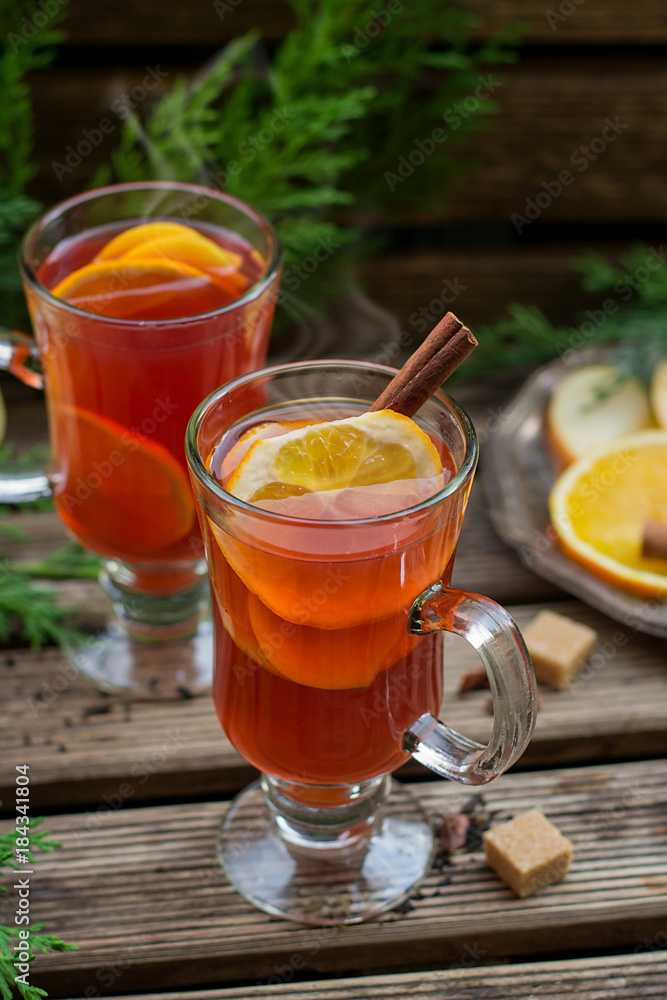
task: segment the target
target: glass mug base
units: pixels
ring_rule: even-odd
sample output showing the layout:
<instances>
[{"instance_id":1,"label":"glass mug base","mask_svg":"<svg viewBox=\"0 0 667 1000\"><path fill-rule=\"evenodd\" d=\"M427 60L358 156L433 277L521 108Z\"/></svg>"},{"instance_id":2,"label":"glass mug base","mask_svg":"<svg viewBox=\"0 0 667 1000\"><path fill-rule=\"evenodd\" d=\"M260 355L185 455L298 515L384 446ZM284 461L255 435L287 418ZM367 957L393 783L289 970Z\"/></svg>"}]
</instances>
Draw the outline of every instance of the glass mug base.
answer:
<instances>
[{"instance_id":1,"label":"glass mug base","mask_svg":"<svg viewBox=\"0 0 667 1000\"><path fill-rule=\"evenodd\" d=\"M435 849L432 828L418 801L402 786L386 776L356 785L329 786L326 790L336 794L345 804L322 807L295 805L294 798L301 789L306 796L314 791L314 787L289 783L288 795L282 792L287 784L265 775L234 799L223 824L217 853L228 879L244 898L267 913L310 925L331 926L363 922L403 903L415 889L430 869Z\"/></svg>"},{"instance_id":2,"label":"glass mug base","mask_svg":"<svg viewBox=\"0 0 667 1000\"><path fill-rule=\"evenodd\" d=\"M143 700L177 700L210 693L212 682L213 634L208 597L208 584L204 562L178 569L191 585L173 594L155 595L143 594L134 588L136 575L132 568L116 561L107 560L100 576L100 584L112 602L107 621L93 634L71 642L64 648L67 658L77 670L104 691Z\"/></svg>"}]
</instances>

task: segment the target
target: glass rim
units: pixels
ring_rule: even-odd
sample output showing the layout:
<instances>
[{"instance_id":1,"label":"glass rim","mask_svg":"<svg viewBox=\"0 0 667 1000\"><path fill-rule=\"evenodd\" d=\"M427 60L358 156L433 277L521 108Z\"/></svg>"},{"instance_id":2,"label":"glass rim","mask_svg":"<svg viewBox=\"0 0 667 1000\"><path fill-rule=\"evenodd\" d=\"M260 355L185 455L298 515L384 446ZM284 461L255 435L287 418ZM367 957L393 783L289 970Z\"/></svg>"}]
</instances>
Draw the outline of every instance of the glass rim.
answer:
<instances>
[{"instance_id":1,"label":"glass rim","mask_svg":"<svg viewBox=\"0 0 667 1000\"><path fill-rule=\"evenodd\" d=\"M283 255L282 244L275 228L269 219L244 201L217 189L185 182L163 180L130 182L108 185L78 194L58 203L40 215L27 230L22 239L18 257L19 269L27 284L38 294L54 305L76 316L88 319L95 317L110 325L128 328L139 326L143 329L171 327L219 316L246 305L258 298L273 281L281 267ZM77 206L111 194L143 190L175 190L205 196L236 209L256 224L268 235L272 250L265 272L242 296L219 308L172 319L158 319L148 320L107 317L81 309L55 296L38 279L29 260L29 253L39 232L66 211Z\"/></svg>"},{"instance_id":2,"label":"glass rim","mask_svg":"<svg viewBox=\"0 0 667 1000\"><path fill-rule=\"evenodd\" d=\"M204 419L215 404L230 391L259 378L301 370L323 369L332 366L383 373L394 376L398 369L377 363L342 359L318 359L310 361L289 363L265 367L232 379L208 395L192 414L186 430L185 445L186 460L192 474L203 488L233 508L269 521L305 524L315 527L350 526L388 522L418 514L436 505L457 492L471 479L476 467L479 450L477 435L470 417L458 402L442 390L436 391L432 397L445 404L458 420L463 433L465 452L456 474L436 493L417 504L392 513L370 517L341 519L335 521L312 518L301 518L268 510L240 500L224 489L206 468L197 445L198 431Z\"/></svg>"}]
</instances>

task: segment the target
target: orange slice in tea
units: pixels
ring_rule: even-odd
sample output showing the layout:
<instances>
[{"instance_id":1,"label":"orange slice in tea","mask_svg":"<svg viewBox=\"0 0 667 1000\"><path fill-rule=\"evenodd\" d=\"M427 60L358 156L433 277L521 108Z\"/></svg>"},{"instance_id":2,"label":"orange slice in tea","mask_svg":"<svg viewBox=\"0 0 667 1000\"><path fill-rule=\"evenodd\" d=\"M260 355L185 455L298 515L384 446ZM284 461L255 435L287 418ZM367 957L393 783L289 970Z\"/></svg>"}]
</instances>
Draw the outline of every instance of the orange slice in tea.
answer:
<instances>
[{"instance_id":1,"label":"orange slice in tea","mask_svg":"<svg viewBox=\"0 0 667 1000\"><path fill-rule=\"evenodd\" d=\"M110 240L96 255L95 261L119 259L140 246L149 242L173 236L183 237L184 236L197 235L195 231L189 227L179 223L164 221L157 221L128 227Z\"/></svg>"},{"instance_id":2,"label":"orange slice in tea","mask_svg":"<svg viewBox=\"0 0 667 1000\"><path fill-rule=\"evenodd\" d=\"M83 542L96 551L119 556L129 553L148 557L185 537L193 526L195 511L191 489L184 470L173 456L163 445L134 433L113 420L77 407L65 406L58 410L59 473L56 479L55 495L59 511L65 522Z\"/></svg>"},{"instance_id":3,"label":"orange slice in tea","mask_svg":"<svg viewBox=\"0 0 667 1000\"><path fill-rule=\"evenodd\" d=\"M241 272L242 256L222 247L193 228L173 222L154 222L131 227L109 241L91 262L71 273L52 289L52 294L86 311L122 319L153 319L176 318L216 310L238 299L249 288L249 280Z\"/></svg>"},{"instance_id":4,"label":"orange slice in tea","mask_svg":"<svg viewBox=\"0 0 667 1000\"><path fill-rule=\"evenodd\" d=\"M458 530L457 507L445 521L439 512L377 523L371 531L361 520L325 526L318 521L291 515L276 523L257 523L253 515L237 512L234 526L227 530L212 523L211 529L226 559L249 590L256 594L265 606L286 622L330 631L369 623L401 614L424 588L440 578L453 554ZM259 440L259 434L236 443L238 465L225 482L228 492L268 496L264 503L317 499L317 493L307 494L308 487L377 479L379 486L394 476L403 475L405 502L401 509L412 506L411 482L416 492L425 479L407 478L428 472L436 490L444 480L440 458L429 437L412 421L390 410L296 428L285 434ZM361 518L376 514L373 497L365 494ZM261 448L270 451L266 464L256 462ZM355 488L345 492L354 496Z\"/></svg>"},{"instance_id":5,"label":"orange slice in tea","mask_svg":"<svg viewBox=\"0 0 667 1000\"><path fill-rule=\"evenodd\" d=\"M439 476L443 470L438 452L428 435L410 418L390 410L382 410L299 428L280 436L253 442L230 477L226 487L233 496L250 503L299 495L304 493L382 484L400 480L423 479Z\"/></svg>"},{"instance_id":6,"label":"orange slice in tea","mask_svg":"<svg viewBox=\"0 0 667 1000\"><path fill-rule=\"evenodd\" d=\"M149 319L190 315L216 308L221 304L219 291L209 275L191 265L176 261L145 258L140 261L99 261L88 264L71 273L51 290L52 294L83 310L100 315L123 319Z\"/></svg>"},{"instance_id":7,"label":"orange slice in tea","mask_svg":"<svg viewBox=\"0 0 667 1000\"><path fill-rule=\"evenodd\" d=\"M231 300L240 296L250 283L239 271L241 260L240 256L224 249L209 239L190 230L185 234L174 234L143 242L121 257L123 264L130 262L140 264L147 259L169 260L188 265L206 273L214 283L227 292Z\"/></svg>"},{"instance_id":8,"label":"orange slice in tea","mask_svg":"<svg viewBox=\"0 0 667 1000\"><path fill-rule=\"evenodd\" d=\"M240 271L242 264L241 255L225 248L191 227L173 222L153 222L131 227L109 241L96 256L95 261L115 259L125 261L142 261L146 259L166 259L187 264L207 273L215 283L229 294L231 300L240 296L249 287L249 281Z\"/></svg>"},{"instance_id":9,"label":"orange slice in tea","mask_svg":"<svg viewBox=\"0 0 667 1000\"><path fill-rule=\"evenodd\" d=\"M286 627L285 622L265 606L258 598L251 594L248 599L250 623L263 656L275 670L284 677L305 686L330 690L367 688L380 671L387 668L400 657L391 655L396 649L401 633L405 632L405 622L394 619L334 630L325 630L303 625Z\"/></svg>"},{"instance_id":10,"label":"orange slice in tea","mask_svg":"<svg viewBox=\"0 0 667 1000\"><path fill-rule=\"evenodd\" d=\"M225 455L218 471L214 471L212 465L210 470L215 474L217 478L224 486L248 450L257 439L264 439L283 435L294 429L312 425L315 421L291 421L285 424L275 421L267 421L253 426L243 433L231 448Z\"/></svg>"}]
</instances>

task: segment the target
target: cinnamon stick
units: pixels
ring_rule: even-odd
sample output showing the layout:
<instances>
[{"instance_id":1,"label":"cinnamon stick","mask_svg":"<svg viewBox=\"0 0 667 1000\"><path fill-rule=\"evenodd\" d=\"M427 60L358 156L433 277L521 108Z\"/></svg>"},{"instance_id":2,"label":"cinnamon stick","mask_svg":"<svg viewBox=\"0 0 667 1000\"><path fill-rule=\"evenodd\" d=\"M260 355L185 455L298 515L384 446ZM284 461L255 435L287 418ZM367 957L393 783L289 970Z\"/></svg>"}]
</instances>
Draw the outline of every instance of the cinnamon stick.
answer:
<instances>
[{"instance_id":1,"label":"cinnamon stick","mask_svg":"<svg viewBox=\"0 0 667 1000\"><path fill-rule=\"evenodd\" d=\"M369 409L373 411L383 409L391 409L412 418L417 411L477 346L477 340L454 314L448 312L421 345L406 362L399 372Z\"/></svg>"},{"instance_id":2,"label":"cinnamon stick","mask_svg":"<svg viewBox=\"0 0 667 1000\"><path fill-rule=\"evenodd\" d=\"M642 545L642 556L646 558L656 558L667 559L667 523L654 521L647 521L644 525Z\"/></svg>"}]
</instances>

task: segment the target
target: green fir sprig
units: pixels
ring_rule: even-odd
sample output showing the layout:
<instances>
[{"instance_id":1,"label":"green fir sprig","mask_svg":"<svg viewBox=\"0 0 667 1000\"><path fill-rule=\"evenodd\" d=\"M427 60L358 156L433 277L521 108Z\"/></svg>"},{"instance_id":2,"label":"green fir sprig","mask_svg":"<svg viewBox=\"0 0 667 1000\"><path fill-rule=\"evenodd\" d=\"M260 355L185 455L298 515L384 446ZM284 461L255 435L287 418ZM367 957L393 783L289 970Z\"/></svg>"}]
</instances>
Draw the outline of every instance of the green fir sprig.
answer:
<instances>
[{"instance_id":1,"label":"green fir sprig","mask_svg":"<svg viewBox=\"0 0 667 1000\"><path fill-rule=\"evenodd\" d=\"M662 247L638 245L623 253L615 263L592 251L574 261L571 267L582 275L582 289L597 296L598 301L574 323L567 327L553 325L538 307L513 304L508 307L508 315L494 324L479 328L479 347L464 367L463 377L467 378L504 368L526 368L558 356L571 358L574 351L596 347L612 347L617 365L622 373L635 375L648 382L657 362L667 356L667 254Z\"/></svg>"},{"instance_id":2,"label":"green fir sprig","mask_svg":"<svg viewBox=\"0 0 667 1000\"><path fill-rule=\"evenodd\" d=\"M18 624L21 637L27 641L32 649L39 649L51 643L61 646L68 645L75 633L63 624L69 610L58 603L57 595L54 591L36 585L9 562L0 563L0 642L7 643Z\"/></svg>"},{"instance_id":3,"label":"green fir sprig","mask_svg":"<svg viewBox=\"0 0 667 1000\"><path fill-rule=\"evenodd\" d=\"M35 577L46 579L97 579L100 571L101 561L99 557L88 551L75 542L71 542L43 559L29 561L25 560L15 561L11 564L12 570L19 575ZM0 522L0 531L3 526Z\"/></svg>"},{"instance_id":4,"label":"green fir sprig","mask_svg":"<svg viewBox=\"0 0 667 1000\"><path fill-rule=\"evenodd\" d=\"M470 40L477 21L458 0L434 4L429 0L400 3L394 13L377 14L377 5L363 0L289 0L297 23L272 52L252 32L232 42L212 65L192 81L180 77L142 122L136 115L128 117L110 168L98 174L95 181L164 178L198 182L221 188L253 205L275 220L286 252L283 300L294 290L312 300L335 287L333 280L358 235L341 217L341 211L357 204L370 219L392 218L408 204L441 207L467 163L454 153L472 132L480 129L497 106L493 98L502 81L487 70L513 60L518 29L481 45ZM317 262L317 273L306 281L299 277L299 265L310 257ZM435 128L440 131L437 143L431 139Z\"/></svg>"},{"instance_id":5,"label":"green fir sprig","mask_svg":"<svg viewBox=\"0 0 667 1000\"><path fill-rule=\"evenodd\" d=\"M26 1000L38 1000L49 995L39 987L16 981L16 969L14 965L15 945L19 942L18 927L0 926L0 997L4 1000L13 1000L15 990ZM65 942L58 937L41 933L45 925L40 923L26 928L28 934L24 941L28 955L28 961L32 962L37 953L60 952L77 950L77 946ZM29 820L28 824L30 845L28 849L20 848L29 862L34 863L34 851L50 853L61 846L47 831L35 829L44 821L41 816ZM17 838L20 834L18 830L14 830L7 834L0 835L0 872L7 868L12 874L22 871L16 861ZM7 892L5 888L0 885L0 892Z\"/></svg>"},{"instance_id":6,"label":"green fir sprig","mask_svg":"<svg viewBox=\"0 0 667 1000\"><path fill-rule=\"evenodd\" d=\"M29 73L47 66L53 59L56 47L64 36L57 26L67 8L55 3L47 15L42 5L22 0L0 0L0 150L0 294L2 298L1 325L26 329L28 321L23 299L16 259L21 237L41 208L38 202L27 196L25 188L36 172L32 159L33 149L34 117L29 88L26 78Z\"/></svg>"}]
</instances>

